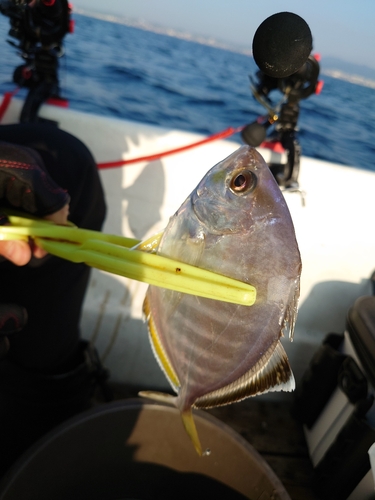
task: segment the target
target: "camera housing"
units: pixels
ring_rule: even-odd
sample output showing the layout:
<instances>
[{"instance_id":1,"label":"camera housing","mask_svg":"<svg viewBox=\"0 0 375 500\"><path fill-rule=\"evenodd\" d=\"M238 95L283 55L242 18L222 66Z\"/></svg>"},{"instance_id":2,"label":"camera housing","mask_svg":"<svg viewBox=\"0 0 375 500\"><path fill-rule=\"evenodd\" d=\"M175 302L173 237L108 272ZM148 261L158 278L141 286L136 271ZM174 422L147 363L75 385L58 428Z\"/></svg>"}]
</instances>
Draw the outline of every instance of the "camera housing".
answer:
<instances>
[{"instance_id":1,"label":"camera housing","mask_svg":"<svg viewBox=\"0 0 375 500\"><path fill-rule=\"evenodd\" d=\"M29 89L21 114L20 121L25 122L36 121L38 109L43 102L50 97L54 97L58 99L60 95L58 73L58 60L64 54L63 45L63 39L67 33L72 32L71 9L67 0L0 0L0 12L10 19L10 29L8 33L11 38L8 43L16 48L24 63L16 68L13 75L13 80L19 87L25 87Z\"/></svg>"}]
</instances>

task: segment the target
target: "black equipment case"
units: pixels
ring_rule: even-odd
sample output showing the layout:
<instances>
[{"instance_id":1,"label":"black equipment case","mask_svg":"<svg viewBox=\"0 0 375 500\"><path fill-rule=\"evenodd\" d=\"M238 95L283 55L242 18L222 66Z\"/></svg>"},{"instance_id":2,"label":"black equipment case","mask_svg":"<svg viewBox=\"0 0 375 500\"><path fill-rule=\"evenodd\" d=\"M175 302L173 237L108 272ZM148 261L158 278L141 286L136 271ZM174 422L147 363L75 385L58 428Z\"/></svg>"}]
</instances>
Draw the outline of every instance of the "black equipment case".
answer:
<instances>
[{"instance_id":1,"label":"black equipment case","mask_svg":"<svg viewBox=\"0 0 375 500\"><path fill-rule=\"evenodd\" d=\"M336 499L364 500L375 498L374 483L368 451L375 441L375 406L374 402L375 386L375 296L365 296L359 298L348 311L345 334L328 334L320 347L313 357L297 389L293 415L304 424L305 435L314 469L313 488L319 499Z\"/></svg>"}]
</instances>

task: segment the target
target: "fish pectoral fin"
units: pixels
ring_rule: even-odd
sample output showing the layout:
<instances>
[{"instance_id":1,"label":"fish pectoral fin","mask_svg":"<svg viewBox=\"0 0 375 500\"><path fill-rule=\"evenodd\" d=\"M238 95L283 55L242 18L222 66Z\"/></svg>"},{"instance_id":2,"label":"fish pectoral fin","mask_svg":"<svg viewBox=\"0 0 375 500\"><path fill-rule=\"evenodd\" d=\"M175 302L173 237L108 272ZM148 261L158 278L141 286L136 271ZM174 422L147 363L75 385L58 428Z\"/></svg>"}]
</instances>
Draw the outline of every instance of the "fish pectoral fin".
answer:
<instances>
[{"instance_id":1,"label":"fish pectoral fin","mask_svg":"<svg viewBox=\"0 0 375 500\"><path fill-rule=\"evenodd\" d=\"M230 384L198 398L194 403L194 408L210 408L237 402L249 397L268 392L281 391L293 391L295 387L295 380L285 351L280 341L277 341L276 346L272 346L252 369L235 381Z\"/></svg>"},{"instance_id":2,"label":"fish pectoral fin","mask_svg":"<svg viewBox=\"0 0 375 500\"><path fill-rule=\"evenodd\" d=\"M131 249L136 250L138 250L143 251L149 253L156 253L158 246L163 235L163 231L162 231L145 240L140 242Z\"/></svg>"},{"instance_id":3,"label":"fish pectoral fin","mask_svg":"<svg viewBox=\"0 0 375 500\"><path fill-rule=\"evenodd\" d=\"M202 449L200 441L195 424L191 408L183 411L181 415L184 427L193 444L195 449L199 456L203 456Z\"/></svg>"},{"instance_id":4,"label":"fish pectoral fin","mask_svg":"<svg viewBox=\"0 0 375 500\"><path fill-rule=\"evenodd\" d=\"M154 391L141 391L137 394L141 397L151 399L151 400L167 404L168 405L176 407L176 401L177 397L170 394Z\"/></svg>"}]
</instances>

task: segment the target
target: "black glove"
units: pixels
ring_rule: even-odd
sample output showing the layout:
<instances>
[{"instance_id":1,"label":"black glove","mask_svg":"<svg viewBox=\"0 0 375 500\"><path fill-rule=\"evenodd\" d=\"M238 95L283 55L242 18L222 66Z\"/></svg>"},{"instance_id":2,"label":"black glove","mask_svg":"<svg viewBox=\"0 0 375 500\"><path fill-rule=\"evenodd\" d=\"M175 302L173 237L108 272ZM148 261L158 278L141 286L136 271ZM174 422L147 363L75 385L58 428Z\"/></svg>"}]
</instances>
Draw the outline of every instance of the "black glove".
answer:
<instances>
[{"instance_id":1,"label":"black glove","mask_svg":"<svg viewBox=\"0 0 375 500\"><path fill-rule=\"evenodd\" d=\"M63 208L70 200L69 195L53 181L46 170L41 157L37 152L29 148L0 141L0 203L1 207L15 208L33 215L40 216L49 215ZM0 358L7 354L9 347L8 335L20 331L27 324L27 312L22 306L14 304L0 304ZM0 225L8 223L7 218L0 213Z\"/></svg>"},{"instance_id":2,"label":"black glove","mask_svg":"<svg viewBox=\"0 0 375 500\"><path fill-rule=\"evenodd\" d=\"M45 169L43 161L37 152L29 148L8 143L0 142L0 201L2 206L19 209L33 215L39 216L43 216L51 214L59 210L67 204L70 199L68 193L57 185L51 178Z\"/></svg>"},{"instance_id":3,"label":"black glove","mask_svg":"<svg viewBox=\"0 0 375 500\"><path fill-rule=\"evenodd\" d=\"M5 356L9 348L9 341L7 337L9 335L17 332L21 330L26 325L27 321L27 314L26 309L18 305L12 304L0 304L0 358Z\"/></svg>"}]
</instances>

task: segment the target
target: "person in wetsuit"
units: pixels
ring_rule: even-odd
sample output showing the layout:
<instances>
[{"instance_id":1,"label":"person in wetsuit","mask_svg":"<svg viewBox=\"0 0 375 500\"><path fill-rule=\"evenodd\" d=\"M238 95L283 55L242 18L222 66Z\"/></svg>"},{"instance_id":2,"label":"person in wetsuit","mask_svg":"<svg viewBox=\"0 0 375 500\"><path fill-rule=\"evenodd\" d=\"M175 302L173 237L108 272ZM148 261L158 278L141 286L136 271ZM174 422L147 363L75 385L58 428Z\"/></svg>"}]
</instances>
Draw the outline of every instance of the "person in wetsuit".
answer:
<instances>
[{"instance_id":1,"label":"person in wetsuit","mask_svg":"<svg viewBox=\"0 0 375 500\"><path fill-rule=\"evenodd\" d=\"M103 370L92 347L80 338L79 324L82 306L90 274L90 268L84 264L75 264L53 256L23 242L0 242L0 351L2 355L0 362L0 477L21 453L42 435L67 418L89 407L94 386L103 375ZM106 210L103 190L95 161L86 146L76 138L48 123L22 123L0 126L0 211L5 208L25 212L35 216L49 218L59 223L66 223L69 211L69 220L81 228L101 230ZM0 217L0 223L7 223L6 214Z\"/></svg>"}]
</instances>

